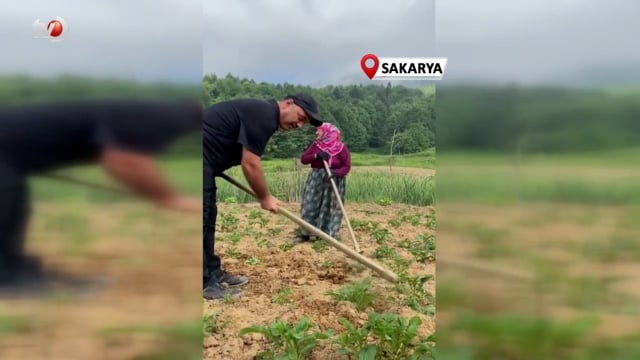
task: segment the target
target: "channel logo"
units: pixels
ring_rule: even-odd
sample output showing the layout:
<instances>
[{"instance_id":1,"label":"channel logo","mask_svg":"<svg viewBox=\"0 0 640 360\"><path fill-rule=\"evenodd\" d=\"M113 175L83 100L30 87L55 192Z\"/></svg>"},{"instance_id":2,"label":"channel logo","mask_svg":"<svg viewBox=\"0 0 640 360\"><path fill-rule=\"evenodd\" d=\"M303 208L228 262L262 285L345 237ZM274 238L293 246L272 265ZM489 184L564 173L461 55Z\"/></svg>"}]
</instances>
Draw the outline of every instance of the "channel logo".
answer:
<instances>
[{"instance_id":1,"label":"channel logo","mask_svg":"<svg viewBox=\"0 0 640 360\"><path fill-rule=\"evenodd\" d=\"M66 33L68 32L68 26L65 20L61 17L57 16L56 18L51 20L47 22L42 22L39 18L35 20L32 24L33 36L35 38L43 38L48 39L52 41L61 41Z\"/></svg>"}]
</instances>

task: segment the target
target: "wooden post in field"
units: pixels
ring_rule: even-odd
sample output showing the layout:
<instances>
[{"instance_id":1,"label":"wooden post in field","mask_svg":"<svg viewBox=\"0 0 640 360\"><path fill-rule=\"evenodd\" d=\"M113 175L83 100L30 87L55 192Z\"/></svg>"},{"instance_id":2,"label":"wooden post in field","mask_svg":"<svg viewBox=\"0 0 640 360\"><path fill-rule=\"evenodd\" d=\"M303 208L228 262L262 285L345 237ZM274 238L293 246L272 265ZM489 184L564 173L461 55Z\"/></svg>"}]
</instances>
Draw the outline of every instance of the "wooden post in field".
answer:
<instances>
[{"instance_id":1,"label":"wooden post in field","mask_svg":"<svg viewBox=\"0 0 640 360\"><path fill-rule=\"evenodd\" d=\"M391 139L390 150L390 156L389 161L390 173L392 170L393 150L394 143L396 136L396 129L394 129L394 131L393 135Z\"/></svg>"}]
</instances>

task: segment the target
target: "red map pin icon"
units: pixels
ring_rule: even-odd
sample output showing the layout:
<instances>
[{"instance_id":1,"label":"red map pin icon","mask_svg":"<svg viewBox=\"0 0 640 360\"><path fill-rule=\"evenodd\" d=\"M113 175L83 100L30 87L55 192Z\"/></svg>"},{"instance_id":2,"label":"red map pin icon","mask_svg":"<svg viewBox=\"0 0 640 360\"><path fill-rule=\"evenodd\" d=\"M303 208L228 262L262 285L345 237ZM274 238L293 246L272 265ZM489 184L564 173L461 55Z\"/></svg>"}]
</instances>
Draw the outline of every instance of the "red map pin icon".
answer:
<instances>
[{"instance_id":1,"label":"red map pin icon","mask_svg":"<svg viewBox=\"0 0 640 360\"><path fill-rule=\"evenodd\" d=\"M377 71L379 66L379 60L377 56L373 54L367 54L362 57L361 62L361 67L365 74L371 79L373 78ZM366 62L368 60L373 60L374 63L372 67L367 67Z\"/></svg>"}]
</instances>

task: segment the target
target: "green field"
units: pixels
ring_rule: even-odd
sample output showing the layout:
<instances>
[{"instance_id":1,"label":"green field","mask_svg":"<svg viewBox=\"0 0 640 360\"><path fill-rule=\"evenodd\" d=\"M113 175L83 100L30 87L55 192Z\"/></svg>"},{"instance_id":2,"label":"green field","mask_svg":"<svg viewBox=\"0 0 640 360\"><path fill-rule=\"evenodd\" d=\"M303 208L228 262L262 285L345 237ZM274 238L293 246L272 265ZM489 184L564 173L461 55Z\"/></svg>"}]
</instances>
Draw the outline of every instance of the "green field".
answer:
<instances>
[{"instance_id":1,"label":"green field","mask_svg":"<svg viewBox=\"0 0 640 360\"><path fill-rule=\"evenodd\" d=\"M438 176L438 246L442 260L459 252L468 260L478 260L509 271L524 270L532 272L536 281L516 285L495 276L468 272L462 277L443 272L438 273L439 315L456 314L447 322L439 323L440 348L438 359L472 359L503 352L507 358L536 359L558 356L570 359L630 359L639 354L632 325L625 325L638 316L637 297L620 292L638 285L633 279L623 276L625 269L634 269L633 260L640 252L634 240L638 236L637 210L628 206L640 200L640 188L637 181L640 171L634 164L640 148L577 155L527 156L472 152L438 152L437 163L433 152L394 157L393 172L388 173L389 161L385 155L353 154L353 173L348 177L347 202L435 204L435 179L416 175L410 169L436 167ZM34 179L34 197L39 201L130 201L128 197L45 179ZM268 181L274 194L286 201L296 201L309 168L295 166L293 158L263 161ZM161 164L180 189L197 197L201 190L201 159L164 159ZM112 184L97 167L80 167L63 172L85 180ZM227 203L253 201L223 180L219 180L219 201ZM604 337L597 332L604 328L619 328L621 332ZM457 335L472 339L475 343L459 343L452 341ZM227 172L244 183L239 167ZM568 269L582 268L593 270L582 273L569 273ZM557 310L569 313L560 320L554 315Z\"/></svg>"},{"instance_id":2,"label":"green field","mask_svg":"<svg viewBox=\"0 0 640 360\"><path fill-rule=\"evenodd\" d=\"M438 151L437 171L438 177L438 315L442 321L438 321L438 359L486 359L499 357L506 359L640 359L639 297L638 258L640 253L638 220L640 196L640 169L636 165L640 149L630 148L578 154L526 155L482 152ZM475 266L447 265L446 260L452 257Z\"/></svg>"},{"instance_id":3,"label":"green field","mask_svg":"<svg viewBox=\"0 0 640 360\"><path fill-rule=\"evenodd\" d=\"M497 204L524 202L550 202L584 204L623 205L638 203L640 199L640 168L632 166L640 154L639 148L578 155L559 155L551 157L540 155L517 156L491 153L463 152L439 152L437 165L433 151L393 157L393 168L436 168L440 179L437 195L440 199L452 201L470 201ZM387 201L417 205L433 205L436 196L434 179L397 170L389 173L389 156L373 154L353 154L352 161L354 172L348 176L347 201L356 202L372 202ZM309 168L295 165L292 159L265 160L263 164L268 182L274 194L285 201L298 201ZM34 197L40 200L53 200L59 198L70 200L116 201L123 198L106 192L46 179L34 179ZM175 184L189 194L197 196L201 193L201 161L197 159L167 159L162 161L161 166ZM63 172L78 178L104 183L109 181L99 168L91 166L70 169ZM250 197L224 181L219 179L219 199L235 198L238 202L253 201ZM231 168L227 173L244 182L240 167ZM359 167L377 167L365 172L357 172Z\"/></svg>"},{"instance_id":4,"label":"green field","mask_svg":"<svg viewBox=\"0 0 640 360\"><path fill-rule=\"evenodd\" d=\"M347 201L360 203L369 202L401 203L416 205L433 205L435 198L434 179L412 174L408 174L399 169L389 173L389 157L381 155L354 154L352 160L354 170L362 166L377 167L367 172L355 172L347 177ZM274 196L283 201L298 202L309 168L295 165L293 159L278 159L262 161L267 181ZM115 201L127 198L107 192L44 178L34 178L34 198L43 201L61 200L68 201ZM202 189L202 163L200 159L180 159L172 158L161 160L161 166L173 183L189 195L200 196ZM59 172L71 177L93 182L112 185L112 181L106 178L102 170L94 165L74 168ZM433 151L405 156L394 156L392 167L428 168L434 164ZM254 201L251 197L222 179L217 179L219 200L243 202ZM234 167L226 173L240 181L245 183L240 167Z\"/></svg>"},{"instance_id":5,"label":"green field","mask_svg":"<svg viewBox=\"0 0 640 360\"><path fill-rule=\"evenodd\" d=\"M633 165L640 154L640 148L575 155L557 155L551 156L535 155L521 156L492 153L464 152L439 152L437 165L433 151L393 157L393 168L436 168L440 182L438 186L438 198L449 201L469 201L495 204L524 202L550 202L584 204L625 205L637 203L640 199L640 168ZM347 201L359 203L384 201L417 205L431 205L435 203L435 179L408 173L400 169L389 172L389 156L374 154L353 154L352 161L354 172L348 176ZM263 160L263 165L269 185L275 195L284 201L297 202L309 168L297 166L292 159ZM58 199L71 200L116 201L124 198L110 193L68 184L56 180L34 179L34 197L45 201ZM201 161L197 159L164 159L160 164L173 182L186 193L197 196L201 193ZM90 181L110 183L99 168L90 166L64 170L65 174ZM218 179L219 199L242 202L253 201L250 197L223 180ZM240 167L234 167L226 173L244 182ZM377 167L365 172L356 171L361 167Z\"/></svg>"},{"instance_id":6,"label":"green field","mask_svg":"<svg viewBox=\"0 0 640 360\"><path fill-rule=\"evenodd\" d=\"M192 97L204 92L205 104L243 96L279 98L294 90L312 91L319 101L322 116L342 127L352 153L353 172L347 179L347 207L354 210L352 221L368 255L396 270L419 264L399 289L401 304L422 308L434 322L435 277L425 289L418 276L435 274L435 245L435 212L412 214L414 208L399 206L378 207L370 203L428 205L437 204L438 287L438 359L640 359L640 300L638 226L640 191L639 148L618 149L638 144L638 102L633 91L576 91L571 89L469 86L441 87L424 89L425 97L401 87L334 87L317 90L292 85L276 86L228 76L224 78L206 77L202 87L143 86L131 83L88 81L68 77L49 81L13 77L0 82L0 100L3 104L88 97ZM168 287L195 279L199 290L201 217L155 213L144 203L134 204L131 197L49 179L32 178L33 194L38 215L33 218L32 240L38 250L86 261L79 269L103 266L148 274L122 294L122 305L133 302L143 285L158 285L158 296L172 297L192 290ZM305 290L328 284L338 291L338 284L315 277L330 270L355 281L357 267L346 266L341 256L316 245L312 249L291 248L283 242L294 225L233 203L254 200L221 179L218 183L220 207L220 249L241 271L253 271L254 284L270 284L279 280L282 288L251 288L251 299L241 304L227 303L206 308L204 349L213 337L220 347L244 349L245 343L228 328L239 324L239 306L251 322L265 324L269 317L296 313L349 315L344 303L329 302L324 294L310 294ZM299 144L310 142L313 133L294 132L277 135L266 154L280 158L262 162L271 191L283 202L297 202L309 168L296 166ZM161 159L161 165L172 182L184 192L199 198L203 186L198 133L180 142L172 156ZM44 326L35 326L14 315L14 307L0 312L0 336L33 332L41 340L55 333L55 339L74 339L65 332L55 332L61 326L75 326L94 321L87 328L99 327L102 319L82 313L75 323L63 312ZM141 298L152 318L182 319L191 303L177 306L174 299L164 303ZM75 178L116 186L97 166L86 166L60 171ZM378 288L377 305L398 314L398 299L388 300L394 290ZM366 288L352 284L339 288L361 302L373 296ZM422 152L390 158L386 153L393 133L404 135L395 152ZM195 357L202 358L199 324L189 327L187 344L198 344ZM446 264L450 257L479 262L492 270ZM148 261L146 242L162 255L162 262ZM103 344L138 343L137 339L126 337ZM227 172L242 183L244 179L238 167ZM115 309L102 315L107 319L120 313ZM437 138L437 152L426 150ZM306 277L316 283L297 286ZM517 278L521 273L530 274L533 280ZM432 170L437 169L437 192ZM97 254L113 259L105 263ZM178 272L193 266L192 273ZM413 260L427 258L426 265ZM353 312L355 320L365 312ZM435 135L436 111L439 128Z\"/></svg>"},{"instance_id":7,"label":"green field","mask_svg":"<svg viewBox=\"0 0 640 360\"><path fill-rule=\"evenodd\" d=\"M435 165L435 161L436 153L434 149L430 149L422 152L405 155L397 155L391 156L387 155L364 153L351 153L351 162L352 166L389 166L390 162L392 166L419 168L433 168ZM288 159L275 159L266 161L262 164L266 170L275 170L279 168L289 168L294 158Z\"/></svg>"},{"instance_id":8,"label":"green field","mask_svg":"<svg viewBox=\"0 0 640 360\"><path fill-rule=\"evenodd\" d=\"M93 323L84 324L85 340L90 339L106 346L124 337L131 343L140 338L153 335L160 340L146 359L162 353L169 358L189 358L194 352L198 358L222 358L222 349L209 345L213 340L234 352L223 357L240 358L240 353L255 351L244 346L243 340L251 341L251 337L238 335L242 324L266 325L293 312L311 315L314 324L336 329L337 334L331 339L350 351L363 352L362 345L351 341L350 337L369 330L372 334L384 334L373 346L383 349L393 342L406 343L405 353L415 352L417 358L430 359L434 328L435 302L433 272L435 257L434 231L435 221L433 209L423 208L412 214L416 208L400 204L429 205L434 203L435 193L433 173L428 167L436 162L433 151L394 158L391 164L385 155L353 154L353 169L347 180L347 207L361 247L369 257L402 276L399 284L389 284L365 272L364 267L346 261L345 255L322 242L297 246L290 240L297 227L287 220L259 210L255 201L222 179L218 180L219 211L216 249L224 257L230 270L244 273L251 277L253 284L270 284L270 289L246 288L243 303L229 299L219 302L205 301L201 335L198 324L178 322L171 316L184 316L192 304L176 305L177 297L193 300L196 287L189 288L181 284L200 279L200 259L201 215L157 212L145 202L134 203L129 196L51 179L35 177L31 180L36 213L32 224L30 243L36 248L48 247L53 258L86 263L104 261L100 264L146 280L119 288L118 297L131 302L144 287L143 298L149 291L146 282L156 283L157 274L170 269L176 278L157 283L159 291L152 303L165 307L157 317L167 318L168 325L160 327L147 318L123 319L115 326L103 327ZM292 158L263 161L265 172L272 193L283 202L299 202L301 188L310 167L297 166ZM179 158L172 156L160 160L160 166L177 187L190 195L199 196L202 188L202 160L198 158ZM94 183L119 186L96 165L63 169L55 173ZM334 346L328 340L315 346L320 353L310 359L339 359ZM308 341L297 328L304 322L294 328L284 327L291 344ZM342 332L336 320L343 317L357 325L352 332ZM370 317L371 329L361 327L352 315ZM116 316L127 309L114 305L109 311L100 313L106 317ZM241 182L246 183L238 166L226 172ZM11 326L7 340L20 335L18 326ZM337 274L335 279L321 275L325 270ZM85 305L85 314L101 304ZM233 203L253 201L253 207ZM266 341L262 348L278 347ZM56 331L67 323L58 320ZM244 309L241 317L233 312L240 308ZM65 313L59 312L56 317L66 319ZM336 309L332 316L325 306ZM292 203L283 205L289 209L297 206ZM38 336L38 331L30 331L28 335ZM346 241L347 235L344 228L341 235ZM268 274L274 268L277 274Z\"/></svg>"},{"instance_id":9,"label":"green field","mask_svg":"<svg viewBox=\"0 0 640 360\"><path fill-rule=\"evenodd\" d=\"M634 204L640 202L640 184L637 180L640 175L640 168L634 165L640 155L640 149L633 148L622 150L567 155L529 155L525 156L475 152L439 152L437 168L439 181L438 190L438 198L442 200L479 202L487 204L529 202L549 202L583 204L618 205Z\"/></svg>"}]
</instances>

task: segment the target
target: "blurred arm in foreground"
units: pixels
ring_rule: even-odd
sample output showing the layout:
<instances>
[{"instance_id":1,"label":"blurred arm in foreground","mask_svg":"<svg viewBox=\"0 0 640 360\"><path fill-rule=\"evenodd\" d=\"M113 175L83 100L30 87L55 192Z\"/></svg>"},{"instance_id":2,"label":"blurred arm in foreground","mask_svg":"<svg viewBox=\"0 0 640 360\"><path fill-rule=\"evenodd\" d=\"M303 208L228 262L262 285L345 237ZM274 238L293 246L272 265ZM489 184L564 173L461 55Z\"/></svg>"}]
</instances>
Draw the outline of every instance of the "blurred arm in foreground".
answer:
<instances>
[{"instance_id":1,"label":"blurred arm in foreground","mask_svg":"<svg viewBox=\"0 0 640 360\"><path fill-rule=\"evenodd\" d=\"M176 191L165 179L152 156L125 151L115 148L109 148L104 150L100 159L100 163L111 176L151 201L159 207L174 210L183 211L200 211L202 202L194 198L183 196Z\"/></svg>"},{"instance_id":2,"label":"blurred arm in foreground","mask_svg":"<svg viewBox=\"0 0 640 360\"><path fill-rule=\"evenodd\" d=\"M156 163L155 157L180 136L202 130L203 103L196 100L174 101L130 100L94 100L88 101L48 103L0 109L0 282L14 280L33 270L34 262L25 255L24 242L30 216L28 177L71 166L90 164L100 164L111 176L162 208L185 211L200 212L202 208L201 200L182 195L165 180Z\"/></svg>"},{"instance_id":3,"label":"blurred arm in foreground","mask_svg":"<svg viewBox=\"0 0 640 360\"><path fill-rule=\"evenodd\" d=\"M100 165L115 179L127 186L159 207L173 210L201 212L202 208L202 200L179 194L164 177L156 163L154 156L163 151L167 145L178 137L186 133L200 130L202 125L202 105L196 102L162 103L144 103L140 102L132 104L131 111L146 113L136 118L145 121L140 121L136 124L131 123L136 120L132 117L129 122L125 122L126 116L117 118L112 125L105 120L100 125L97 135L97 139L103 146L99 159ZM115 131L110 127L114 125Z\"/></svg>"}]
</instances>

